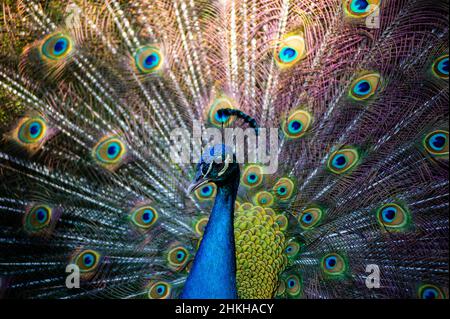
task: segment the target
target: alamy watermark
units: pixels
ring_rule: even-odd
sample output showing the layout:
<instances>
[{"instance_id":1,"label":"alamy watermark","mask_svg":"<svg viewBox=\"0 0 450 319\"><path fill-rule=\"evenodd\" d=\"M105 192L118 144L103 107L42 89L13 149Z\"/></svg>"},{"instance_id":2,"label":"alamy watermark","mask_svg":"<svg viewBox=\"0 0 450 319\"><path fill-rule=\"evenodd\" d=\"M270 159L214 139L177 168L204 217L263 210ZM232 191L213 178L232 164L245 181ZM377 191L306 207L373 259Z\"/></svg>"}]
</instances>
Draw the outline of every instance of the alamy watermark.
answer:
<instances>
[{"instance_id":1,"label":"alamy watermark","mask_svg":"<svg viewBox=\"0 0 450 319\"><path fill-rule=\"evenodd\" d=\"M75 264L67 264L65 272L70 274L66 277L65 283L67 288L71 289L76 288L80 288L80 271L79 267Z\"/></svg>"},{"instance_id":2,"label":"alamy watermark","mask_svg":"<svg viewBox=\"0 0 450 319\"><path fill-rule=\"evenodd\" d=\"M242 163L258 164L264 167L265 174L272 174L276 172L278 168L278 139L279 135L278 128L258 128L258 135L253 128L242 129L238 127L236 128L225 128L221 129L213 127L202 129L201 122L195 121L193 123L192 133L188 129L178 128L171 132L171 142L170 155L173 162L180 164L197 163L203 154L207 151L219 145L225 145L231 148L235 154L237 163ZM216 162L220 162L220 157L215 159Z\"/></svg>"},{"instance_id":3,"label":"alamy watermark","mask_svg":"<svg viewBox=\"0 0 450 319\"><path fill-rule=\"evenodd\" d=\"M367 264L365 270L368 274L369 273L365 281L366 287L370 289L376 288L380 288L380 269L378 265L374 264Z\"/></svg>"},{"instance_id":4,"label":"alamy watermark","mask_svg":"<svg viewBox=\"0 0 450 319\"><path fill-rule=\"evenodd\" d=\"M379 29L380 27L380 8L378 5L372 4L371 4L369 8L369 12L372 12L366 17L365 22L365 24L367 28L374 29Z\"/></svg>"}]
</instances>

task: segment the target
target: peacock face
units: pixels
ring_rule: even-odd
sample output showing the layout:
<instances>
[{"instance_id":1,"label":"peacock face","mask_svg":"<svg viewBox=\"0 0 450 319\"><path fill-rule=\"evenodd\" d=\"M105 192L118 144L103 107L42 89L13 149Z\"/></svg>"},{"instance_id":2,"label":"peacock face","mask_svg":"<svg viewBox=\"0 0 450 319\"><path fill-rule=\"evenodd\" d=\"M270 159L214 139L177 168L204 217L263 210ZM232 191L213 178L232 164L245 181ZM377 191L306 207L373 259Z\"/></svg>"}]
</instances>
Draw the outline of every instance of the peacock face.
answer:
<instances>
[{"instance_id":1,"label":"peacock face","mask_svg":"<svg viewBox=\"0 0 450 319\"><path fill-rule=\"evenodd\" d=\"M226 184L236 179L239 179L239 165L236 161L235 155L231 149L224 145L217 145L207 150L202 156L200 161L196 169L196 175L193 182L188 189L188 193L210 182L214 182L218 186Z\"/></svg>"}]
</instances>

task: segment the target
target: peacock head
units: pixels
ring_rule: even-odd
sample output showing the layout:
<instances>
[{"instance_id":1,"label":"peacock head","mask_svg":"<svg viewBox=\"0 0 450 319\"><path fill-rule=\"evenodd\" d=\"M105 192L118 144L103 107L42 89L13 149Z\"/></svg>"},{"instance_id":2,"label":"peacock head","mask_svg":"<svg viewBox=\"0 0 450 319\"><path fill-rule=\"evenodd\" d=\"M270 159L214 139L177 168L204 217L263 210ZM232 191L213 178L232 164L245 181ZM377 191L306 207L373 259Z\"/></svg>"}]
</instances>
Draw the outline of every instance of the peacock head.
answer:
<instances>
[{"instance_id":1,"label":"peacock head","mask_svg":"<svg viewBox=\"0 0 450 319\"><path fill-rule=\"evenodd\" d=\"M193 181L189 187L187 192L191 192L208 183L212 182L219 186L223 186L229 184L234 184L238 183L240 175L239 165L236 160L236 156L231 148L223 144L218 144L207 149L201 158L196 169L196 175Z\"/></svg>"}]
</instances>

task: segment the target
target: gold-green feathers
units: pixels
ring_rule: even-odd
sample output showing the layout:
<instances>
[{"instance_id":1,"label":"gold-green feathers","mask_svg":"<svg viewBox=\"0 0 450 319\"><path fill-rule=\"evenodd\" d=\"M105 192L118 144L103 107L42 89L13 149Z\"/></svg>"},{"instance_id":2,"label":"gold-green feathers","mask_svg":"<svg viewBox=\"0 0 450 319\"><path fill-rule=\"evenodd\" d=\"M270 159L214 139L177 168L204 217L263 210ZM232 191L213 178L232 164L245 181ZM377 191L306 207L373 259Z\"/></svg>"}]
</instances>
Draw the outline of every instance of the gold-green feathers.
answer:
<instances>
[{"instance_id":1,"label":"gold-green feathers","mask_svg":"<svg viewBox=\"0 0 450 319\"><path fill-rule=\"evenodd\" d=\"M235 228L236 255L237 265L237 283L238 293L240 298L272 298L278 286L278 274L285 269L287 260L284 254L285 246L285 238L279 226L275 221L273 217L273 213L260 206L254 206L249 203L245 203L236 211L234 224Z\"/></svg>"}]
</instances>

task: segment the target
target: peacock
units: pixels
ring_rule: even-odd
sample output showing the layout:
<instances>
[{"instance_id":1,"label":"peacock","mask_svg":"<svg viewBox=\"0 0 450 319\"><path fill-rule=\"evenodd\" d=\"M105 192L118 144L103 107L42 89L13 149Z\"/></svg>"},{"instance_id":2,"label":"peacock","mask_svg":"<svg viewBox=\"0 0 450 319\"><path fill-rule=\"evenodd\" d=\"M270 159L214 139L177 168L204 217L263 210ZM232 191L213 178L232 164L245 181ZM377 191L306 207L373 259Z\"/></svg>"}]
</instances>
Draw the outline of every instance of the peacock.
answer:
<instances>
[{"instance_id":1,"label":"peacock","mask_svg":"<svg viewBox=\"0 0 450 319\"><path fill-rule=\"evenodd\" d=\"M134 299L217 298L267 299L396 298L448 299L449 250L448 177L449 141L448 114L448 25L449 1L442 0L70 0L1 0L0 26L0 298L111 298ZM239 161L235 145L224 139L195 148L193 138L212 131L223 133L230 129L253 134L274 160L272 170L263 159ZM174 153L179 145L191 145L187 161L179 161ZM249 136L245 139L249 147L255 144ZM181 132L179 140L174 140L174 132Z\"/></svg>"}]
</instances>

